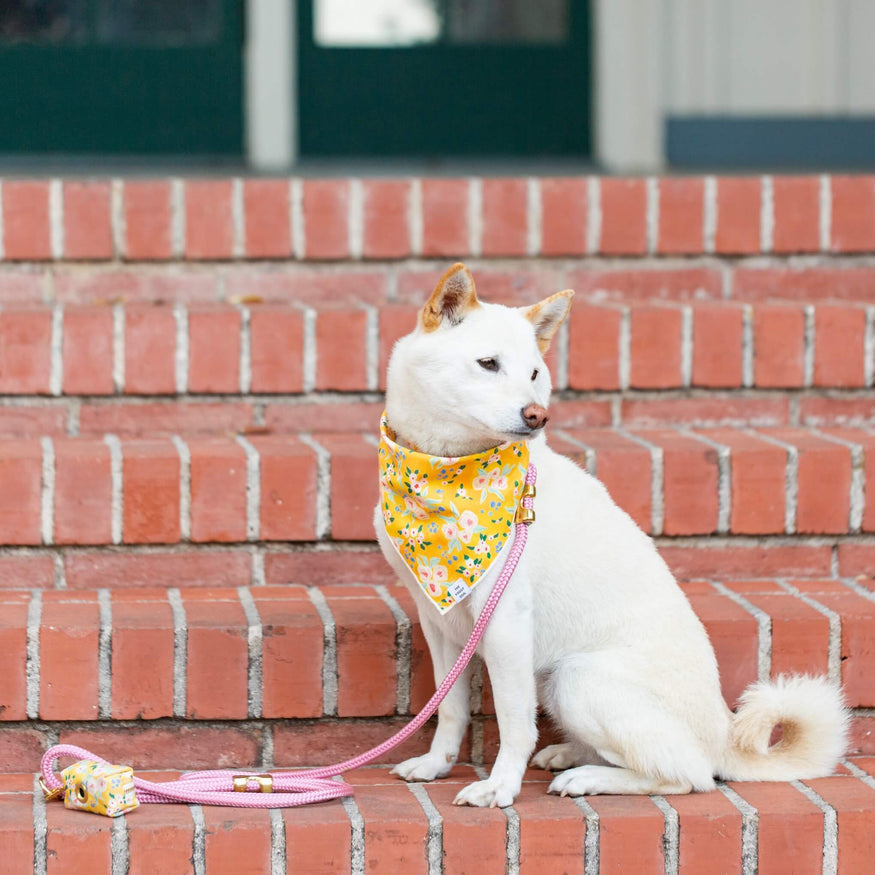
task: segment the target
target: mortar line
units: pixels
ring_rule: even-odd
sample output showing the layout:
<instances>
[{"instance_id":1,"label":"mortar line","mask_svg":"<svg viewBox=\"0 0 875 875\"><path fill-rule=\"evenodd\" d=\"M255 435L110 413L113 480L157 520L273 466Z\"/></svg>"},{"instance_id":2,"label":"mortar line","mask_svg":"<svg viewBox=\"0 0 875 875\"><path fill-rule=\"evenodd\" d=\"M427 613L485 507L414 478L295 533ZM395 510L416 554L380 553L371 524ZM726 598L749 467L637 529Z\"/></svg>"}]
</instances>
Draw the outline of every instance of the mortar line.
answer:
<instances>
[{"instance_id":1,"label":"mortar line","mask_svg":"<svg viewBox=\"0 0 875 875\"><path fill-rule=\"evenodd\" d=\"M483 224L483 198L482 179L478 177L469 177L468 182L467 214L468 244L470 254L475 257L482 257Z\"/></svg>"},{"instance_id":2,"label":"mortar line","mask_svg":"<svg viewBox=\"0 0 875 875\"><path fill-rule=\"evenodd\" d=\"M177 259L183 258L185 252L186 236L185 193L184 179L177 177L171 179L171 191L170 195L171 207L171 244L172 256Z\"/></svg>"},{"instance_id":3,"label":"mortar line","mask_svg":"<svg viewBox=\"0 0 875 875\"><path fill-rule=\"evenodd\" d=\"M759 818L758 811L738 794L735 790L719 780L715 785L740 813L742 817L742 835L741 862L743 875L757 875L759 870L758 863L758 834Z\"/></svg>"},{"instance_id":4,"label":"mortar line","mask_svg":"<svg viewBox=\"0 0 875 875\"><path fill-rule=\"evenodd\" d=\"M865 489L866 485L865 470L865 457L864 450L861 444L836 436L828 434L817 428L809 428L810 432L829 442L846 448L850 451L852 470L849 492L849 515L848 522L849 532L855 534L860 532L862 528L862 519L865 506Z\"/></svg>"},{"instance_id":5,"label":"mortar line","mask_svg":"<svg viewBox=\"0 0 875 875\"><path fill-rule=\"evenodd\" d=\"M64 256L65 243L64 234L64 200L63 181L58 178L52 178L49 183L49 204L50 238L51 255L54 260L61 260Z\"/></svg>"},{"instance_id":6,"label":"mortar line","mask_svg":"<svg viewBox=\"0 0 875 875\"><path fill-rule=\"evenodd\" d=\"M184 541L189 541L191 536L191 461L190 450L181 436L173 434L171 440L178 453L180 461L179 490L179 512L180 538Z\"/></svg>"},{"instance_id":7,"label":"mortar line","mask_svg":"<svg viewBox=\"0 0 875 875\"><path fill-rule=\"evenodd\" d=\"M111 537L113 545L118 545L122 543L123 527L124 493L123 488L123 464L122 447L118 436L114 434L105 434L104 443L108 446L110 454L111 484Z\"/></svg>"},{"instance_id":8,"label":"mortar line","mask_svg":"<svg viewBox=\"0 0 875 875\"><path fill-rule=\"evenodd\" d=\"M832 203L831 178L829 174L821 174L819 178L819 239L820 251L825 253L830 251L831 245Z\"/></svg>"},{"instance_id":9,"label":"mortar line","mask_svg":"<svg viewBox=\"0 0 875 875\"><path fill-rule=\"evenodd\" d=\"M588 255L594 255L599 251L601 243L602 225L601 192L599 176L590 175L587 179L587 216L586 239L586 251Z\"/></svg>"},{"instance_id":10,"label":"mortar line","mask_svg":"<svg viewBox=\"0 0 875 875\"><path fill-rule=\"evenodd\" d=\"M58 397L63 393L64 372L63 354L64 342L64 310L62 305L56 304L52 305L51 319L49 390L51 396Z\"/></svg>"},{"instance_id":11,"label":"mortar line","mask_svg":"<svg viewBox=\"0 0 875 875\"><path fill-rule=\"evenodd\" d=\"M706 254L713 254L715 250L715 243L717 226L718 208L717 200L718 192L716 176L708 175L704 178L703 197L703 249Z\"/></svg>"},{"instance_id":12,"label":"mortar line","mask_svg":"<svg viewBox=\"0 0 875 875\"><path fill-rule=\"evenodd\" d=\"M705 434L688 427L682 427L677 429L682 434L706 444L714 449L717 453L718 471L718 513L717 530L718 534L728 534L730 527L732 497L731 492L731 448L714 440Z\"/></svg>"},{"instance_id":13,"label":"mortar line","mask_svg":"<svg viewBox=\"0 0 875 875\"><path fill-rule=\"evenodd\" d=\"M112 373L113 391L117 394L123 394L125 389L125 339L126 317L124 306L118 303L113 305L112 312Z\"/></svg>"},{"instance_id":14,"label":"mortar line","mask_svg":"<svg viewBox=\"0 0 875 875\"><path fill-rule=\"evenodd\" d=\"M634 433L630 432L624 427L616 428L617 433L647 449L651 457L651 536L657 537L662 535L664 523L664 497L663 493L664 475L664 460L663 449L657 445Z\"/></svg>"},{"instance_id":15,"label":"mortar line","mask_svg":"<svg viewBox=\"0 0 875 875\"><path fill-rule=\"evenodd\" d=\"M111 223L114 259L123 260L127 257L126 236L126 222L124 206L124 184L121 178L113 178L111 182Z\"/></svg>"},{"instance_id":16,"label":"mortar line","mask_svg":"<svg viewBox=\"0 0 875 875\"><path fill-rule=\"evenodd\" d=\"M237 591L247 622L248 652L248 717L257 719L263 717L263 627L256 603L248 587L240 586Z\"/></svg>"},{"instance_id":17,"label":"mortar line","mask_svg":"<svg viewBox=\"0 0 875 875\"><path fill-rule=\"evenodd\" d=\"M443 820L439 812L429 796L426 788L422 783L411 782L406 785L408 789L416 799L426 816L428 823L427 843L426 848L429 875L441 875L443 871Z\"/></svg>"},{"instance_id":18,"label":"mortar line","mask_svg":"<svg viewBox=\"0 0 875 875\"><path fill-rule=\"evenodd\" d=\"M247 395L251 393L252 373L251 332L251 311L247 306L240 304L236 306L241 316L240 330L239 386L241 395Z\"/></svg>"},{"instance_id":19,"label":"mortar line","mask_svg":"<svg viewBox=\"0 0 875 875\"><path fill-rule=\"evenodd\" d=\"M841 654L842 626L841 617L838 613L823 605L814 598L803 592L783 578L776 578L776 583L787 592L797 597L828 619L829 627L828 654L828 680L837 686L841 686Z\"/></svg>"},{"instance_id":20,"label":"mortar line","mask_svg":"<svg viewBox=\"0 0 875 875\"><path fill-rule=\"evenodd\" d=\"M55 466L55 455L53 441L50 436L45 435L40 438L42 451L41 474L41 539L43 544L48 545L53 544L54 532Z\"/></svg>"},{"instance_id":21,"label":"mortar line","mask_svg":"<svg viewBox=\"0 0 875 875\"><path fill-rule=\"evenodd\" d=\"M758 630L757 643L757 680L762 681L768 681L771 676L772 650L772 639L771 618L767 613L740 594L717 581L709 581L712 588L728 598L753 616L757 623Z\"/></svg>"},{"instance_id":22,"label":"mortar line","mask_svg":"<svg viewBox=\"0 0 875 875\"><path fill-rule=\"evenodd\" d=\"M526 246L528 257L536 257L540 254L542 246L542 207L540 181L537 177L528 176L526 180L526 191L527 195L526 210L527 237Z\"/></svg>"},{"instance_id":23,"label":"mortar line","mask_svg":"<svg viewBox=\"0 0 875 875\"><path fill-rule=\"evenodd\" d=\"M520 869L521 831L519 814L512 805L500 808L506 819L506 865L505 872L509 875L519 875ZM474 771L481 780L486 780L489 776L487 771L482 765L474 765Z\"/></svg>"},{"instance_id":24,"label":"mortar line","mask_svg":"<svg viewBox=\"0 0 875 875\"><path fill-rule=\"evenodd\" d=\"M408 203L408 214L409 234L411 253L414 257L421 257L423 248L423 212L422 181L418 177L410 180L410 187Z\"/></svg>"},{"instance_id":25,"label":"mortar line","mask_svg":"<svg viewBox=\"0 0 875 875\"><path fill-rule=\"evenodd\" d=\"M763 253L771 253L773 248L774 224L774 194L773 177L765 174L761 179L760 232L760 248Z\"/></svg>"},{"instance_id":26,"label":"mortar line","mask_svg":"<svg viewBox=\"0 0 875 875\"><path fill-rule=\"evenodd\" d=\"M321 590L314 586L308 586L307 591L308 595L323 623L323 663L322 670L323 712L324 716L337 716L338 700L337 638L336 623L330 608Z\"/></svg>"},{"instance_id":27,"label":"mortar line","mask_svg":"<svg viewBox=\"0 0 875 875\"><path fill-rule=\"evenodd\" d=\"M797 512L798 504L798 448L768 434L757 431L747 426L743 431L749 435L763 440L785 450L787 454L787 460L785 470L785 534L792 535L796 533Z\"/></svg>"},{"instance_id":28,"label":"mortar line","mask_svg":"<svg viewBox=\"0 0 875 875\"><path fill-rule=\"evenodd\" d=\"M260 534L260 516L261 494L260 469L260 458L259 453L255 446L243 435L236 435L235 440L244 450L246 457L246 524L247 540L251 542L259 540Z\"/></svg>"},{"instance_id":29,"label":"mortar line","mask_svg":"<svg viewBox=\"0 0 875 875\"><path fill-rule=\"evenodd\" d=\"M350 821L350 867L351 875L365 875L365 833L364 820L353 797L352 796L341 797L341 803Z\"/></svg>"},{"instance_id":30,"label":"mortar line","mask_svg":"<svg viewBox=\"0 0 875 875\"><path fill-rule=\"evenodd\" d=\"M583 813L585 821L584 858L584 871L593 875L598 875L600 868L600 821L598 813L584 797L572 797L573 804Z\"/></svg>"},{"instance_id":31,"label":"mortar line","mask_svg":"<svg viewBox=\"0 0 875 875\"><path fill-rule=\"evenodd\" d=\"M665 875L677 875L679 863L679 818L678 813L662 795L651 795L651 802L662 812L664 819L663 848L664 858L664 869Z\"/></svg>"},{"instance_id":32,"label":"mortar line","mask_svg":"<svg viewBox=\"0 0 875 875\"><path fill-rule=\"evenodd\" d=\"M112 644L113 620L110 590L103 588L97 590L99 613L98 662L98 719L112 719Z\"/></svg>"},{"instance_id":33,"label":"mortar line","mask_svg":"<svg viewBox=\"0 0 875 875\"><path fill-rule=\"evenodd\" d=\"M269 809L271 827L271 875L287 875L287 848L285 822L281 810L274 808Z\"/></svg>"},{"instance_id":34,"label":"mortar line","mask_svg":"<svg viewBox=\"0 0 875 875\"><path fill-rule=\"evenodd\" d=\"M364 200L362 180L358 178L352 178L348 180L349 191L347 219L348 223L348 246L351 259L356 261L361 260L363 253L364 231Z\"/></svg>"},{"instance_id":35,"label":"mortar line","mask_svg":"<svg viewBox=\"0 0 875 875\"><path fill-rule=\"evenodd\" d=\"M188 641L187 620L179 589L170 587L167 591L168 601L171 607L174 627L173 672L173 716L179 718L185 718L187 710L187 645Z\"/></svg>"},{"instance_id":36,"label":"mortar line","mask_svg":"<svg viewBox=\"0 0 875 875\"><path fill-rule=\"evenodd\" d=\"M410 714L412 632L410 620L395 598L389 592L385 585L375 585L374 590L388 607L394 618L396 625L396 714Z\"/></svg>"},{"instance_id":37,"label":"mortar line","mask_svg":"<svg viewBox=\"0 0 875 875\"><path fill-rule=\"evenodd\" d=\"M241 177L236 176L231 179L231 207L232 229L232 259L239 259L244 258L246 253L246 232L243 181Z\"/></svg>"},{"instance_id":38,"label":"mortar line","mask_svg":"<svg viewBox=\"0 0 875 875\"><path fill-rule=\"evenodd\" d=\"M309 447L316 453L317 461L316 533L317 540L325 540L331 537L331 454L308 433L300 433L298 437L300 441Z\"/></svg>"},{"instance_id":39,"label":"mortar line","mask_svg":"<svg viewBox=\"0 0 875 875\"><path fill-rule=\"evenodd\" d=\"M205 841L206 829L202 806L200 805L189 805L189 809L191 814L194 825L192 843L192 862L195 875L206 875L205 846Z\"/></svg>"},{"instance_id":40,"label":"mortar line","mask_svg":"<svg viewBox=\"0 0 875 875\"><path fill-rule=\"evenodd\" d=\"M34 849L33 850L33 867L34 875L47 875L47 839L48 829L46 811L46 804L43 792L38 782L38 776L34 775L33 782L32 808Z\"/></svg>"},{"instance_id":41,"label":"mortar line","mask_svg":"<svg viewBox=\"0 0 875 875\"><path fill-rule=\"evenodd\" d=\"M42 617L42 592L36 589L31 595L27 613L26 642L26 715L28 719L35 720L39 719L40 699L40 629Z\"/></svg>"},{"instance_id":42,"label":"mortar line","mask_svg":"<svg viewBox=\"0 0 875 875\"><path fill-rule=\"evenodd\" d=\"M825 801L815 790L798 780L794 780L789 783L820 809L823 815L822 866L823 875L833 875L837 872L838 856L838 831L837 814L834 808Z\"/></svg>"},{"instance_id":43,"label":"mortar line","mask_svg":"<svg viewBox=\"0 0 875 875\"><path fill-rule=\"evenodd\" d=\"M189 367L189 340L188 311L182 303L176 303L173 309L173 313L176 325L176 343L174 365L175 363L175 387L177 395L185 395L188 391Z\"/></svg>"},{"instance_id":44,"label":"mortar line","mask_svg":"<svg viewBox=\"0 0 875 875\"><path fill-rule=\"evenodd\" d=\"M111 829L111 875L128 875L130 862L129 853L128 821L125 816L112 818Z\"/></svg>"}]
</instances>

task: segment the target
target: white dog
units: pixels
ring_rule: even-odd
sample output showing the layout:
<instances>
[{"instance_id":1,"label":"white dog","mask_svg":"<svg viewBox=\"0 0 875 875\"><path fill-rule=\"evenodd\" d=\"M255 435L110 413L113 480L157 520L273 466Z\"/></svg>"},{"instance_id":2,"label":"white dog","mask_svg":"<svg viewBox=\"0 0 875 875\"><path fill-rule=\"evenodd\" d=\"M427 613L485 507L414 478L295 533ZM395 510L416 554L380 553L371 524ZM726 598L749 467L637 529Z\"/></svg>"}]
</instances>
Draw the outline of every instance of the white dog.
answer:
<instances>
[{"instance_id":1,"label":"white dog","mask_svg":"<svg viewBox=\"0 0 875 875\"><path fill-rule=\"evenodd\" d=\"M839 690L822 678L790 677L750 686L734 716L722 698L716 661L705 631L652 542L614 502L596 479L548 448L543 431L552 383L542 356L570 308L573 291L563 291L525 310L478 302L471 272L458 263L445 274L420 314L417 330L397 342L389 362L386 412L396 443L439 457L462 457L515 441L525 441L538 473L535 524L529 528L527 547L478 648L491 678L501 746L489 778L467 786L456 796L456 804L505 807L514 801L536 742L536 712L539 702L565 735L566 743L547 747L534 757L535 766L561 771L550 784L549 792L565 794L676 794L713 789L715 776L725 780L792 780L828 775L845 751L848 719ZM438 683L452 667L496 579L504 558L500 555L461 605L442 616L411 572L386 531L380 505L374 517L378 540L388 561L414 593ZM429 781L449 774L469 722L469 672L465 672L439 707L438 724L429 753L400 763L393 771L407 781ZM781 723L783 739L769 747L771 732Z\"/></svg>"}]
</instances>

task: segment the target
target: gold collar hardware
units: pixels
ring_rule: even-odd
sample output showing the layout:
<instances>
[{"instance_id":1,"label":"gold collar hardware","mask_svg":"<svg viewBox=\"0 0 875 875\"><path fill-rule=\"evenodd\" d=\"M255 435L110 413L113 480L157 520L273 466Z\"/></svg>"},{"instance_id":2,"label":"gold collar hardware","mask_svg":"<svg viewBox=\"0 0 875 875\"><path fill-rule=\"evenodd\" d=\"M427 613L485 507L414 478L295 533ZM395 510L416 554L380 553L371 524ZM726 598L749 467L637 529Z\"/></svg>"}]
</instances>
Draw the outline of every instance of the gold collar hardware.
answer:
<instances>
[{"instance_id":1,"label":"gold collar hardware","mask_svg":"<svg viewBox=\"0 0 875 875\"><path fill-rule=\"evenodd\" d=\"M536 487L532 484L527 483L523 485L520 501L515 514L514 521L517 525L521 523L528 525L532 524L536 518L535 513L533 508L524 507L523 500L527 498L535 499L536 491Z\"/></svg>"}]
</instances>

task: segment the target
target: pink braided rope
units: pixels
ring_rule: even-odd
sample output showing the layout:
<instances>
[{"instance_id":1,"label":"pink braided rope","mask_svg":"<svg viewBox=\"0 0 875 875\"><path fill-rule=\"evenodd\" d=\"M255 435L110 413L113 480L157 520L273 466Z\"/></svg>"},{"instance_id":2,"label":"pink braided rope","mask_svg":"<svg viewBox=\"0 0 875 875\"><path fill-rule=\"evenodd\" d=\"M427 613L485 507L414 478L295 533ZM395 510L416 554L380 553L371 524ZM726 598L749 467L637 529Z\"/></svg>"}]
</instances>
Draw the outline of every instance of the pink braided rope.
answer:
<instances>
[{"instance_id":1,"label":"pink braided rope","mask_svg":"<svg viewBox=\"0 0 875 875\"><path fill-rule=\"evenodd\" d=\"M244 808L267 808L290 807L320 802L352 795L353 787L339 779L341 773L353 770L370 763L409 738L433 715L471 659L493 613L518 564L527 540L527 524L516 523L515 536L508 558L473 628L471 635L452 668L421 712L404 727L377 747L343 762L318 768L285 773L272 773L273 793L232 791L232 779L248 772L219 770L192 772L175 781L157 783L134 777L137 798L142 803L187 803L230 806ZM41 761L42 778L49 792L63 787L53 770L54 762L62 756L102 762L107 762L85 749L71 745L56 745L47 750ZM534 487L537 474L535 466L530 463L525 482ZM523 507L532 508L532 497L522 499ZM249 772L253 778L258 772Z\"/></svg>"}]
</instances>

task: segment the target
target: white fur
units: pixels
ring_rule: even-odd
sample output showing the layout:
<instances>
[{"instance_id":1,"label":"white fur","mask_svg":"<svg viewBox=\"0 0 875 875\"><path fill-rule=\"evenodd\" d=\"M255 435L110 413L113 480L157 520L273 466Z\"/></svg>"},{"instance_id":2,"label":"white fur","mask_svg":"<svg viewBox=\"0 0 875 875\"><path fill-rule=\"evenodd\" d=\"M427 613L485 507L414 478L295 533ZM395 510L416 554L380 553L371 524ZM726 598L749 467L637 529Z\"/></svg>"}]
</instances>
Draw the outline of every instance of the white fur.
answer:
<instances>
[{"instance_id":1,"label":"white fur","mask_svg":"<svg viewBox=\"0 0 875 875\"><path fill-rule=\"evenodd\" d=\"M492 682L501 747L489 778L464 788L455 799L460 804L507 806L515 799L536 742L536 710L540 703L562 730L569 743L549 747L535 758L535 765L565 769L550 785L550 792L575 795L604 793L663 794L712 789L715 779L790 779L829 774L846 747L846 718L839 691L822 679L799 677L751 687L735 717L722 699L716 661L705 631L652 542L612 500L601 483L548 447L543 432L529 438L530 458L537 467L536 522L530 527L527 548L479 646ZM526 311L482 303L467 310L457 325L445 319L436 330L418 329L397 343L388 368L387 414L400 443L437 455L460 456L523 437L520 410L532 402L547 407L551 383ZM438 683L446 675L467 639L501 567L498 561L464 602L442 617L427 599L387 539L378 507L374 522L383 554L416 598ZM462 677L440 707L438 725L429 753L400 764L393 770L404 779L426 781L446 775L454 763L469 720L468 677ZM779 721L785 725L784 741L769 750L768 736ZM499 372L487 371L477 362L487 357L499 360ZM549 309L567 311L569 298L551 299Z\"/></svg>"}]
</instances>

